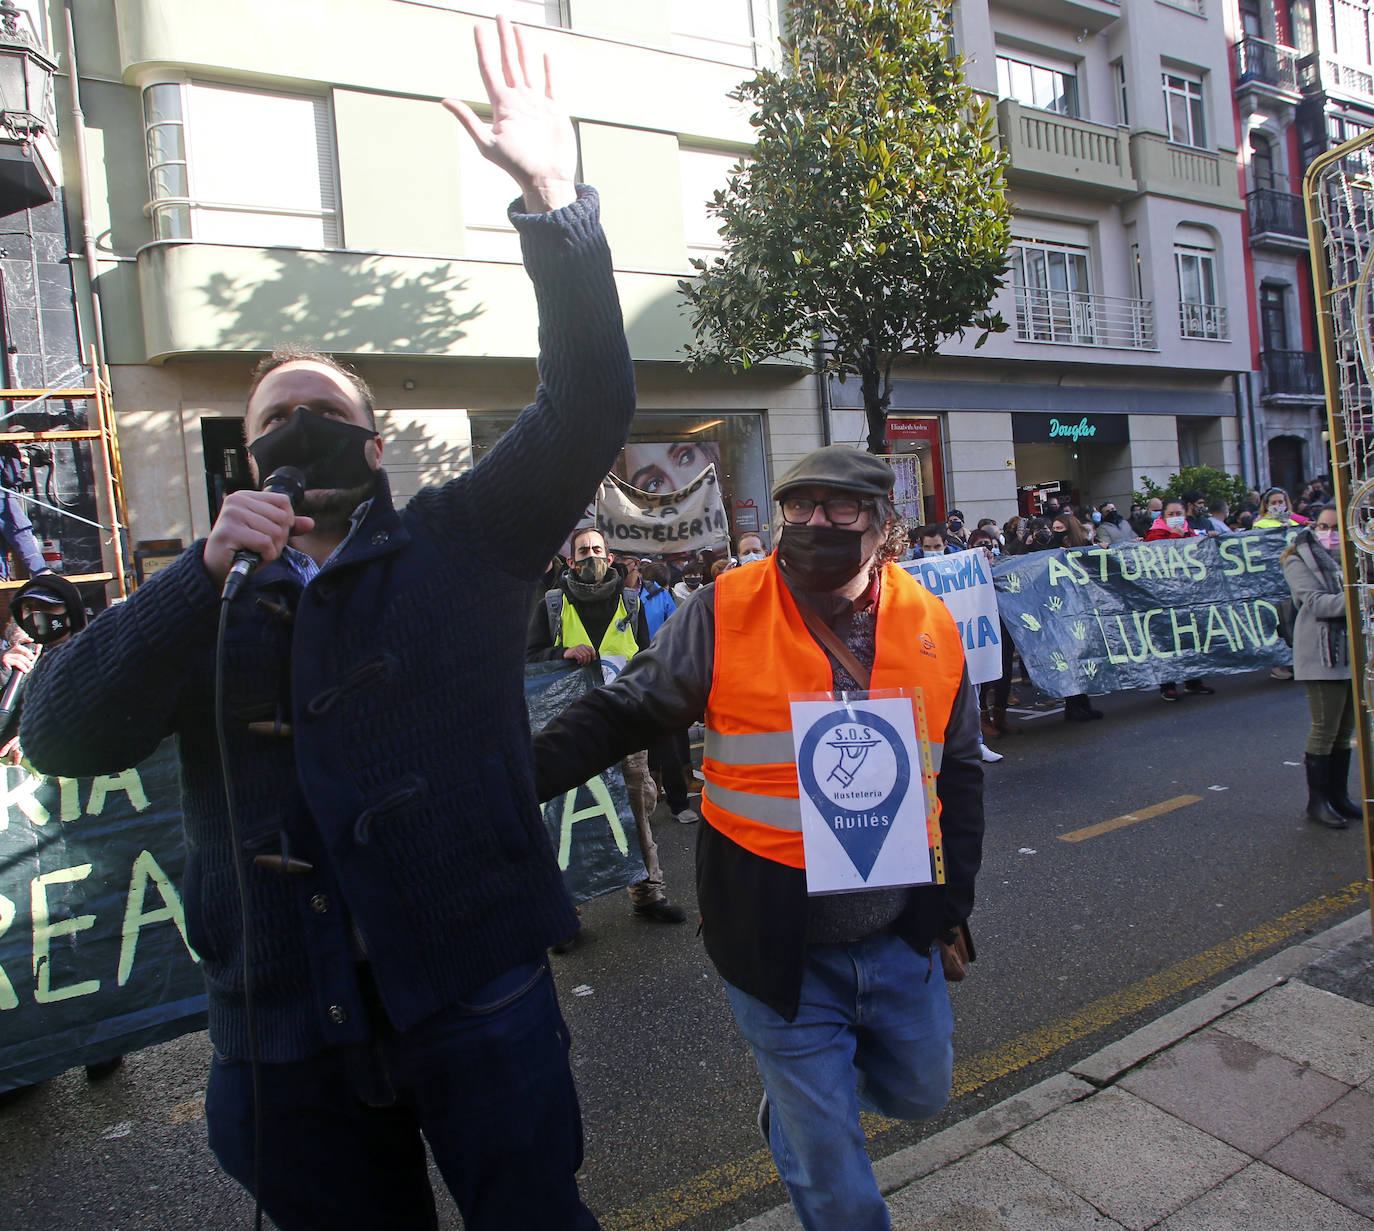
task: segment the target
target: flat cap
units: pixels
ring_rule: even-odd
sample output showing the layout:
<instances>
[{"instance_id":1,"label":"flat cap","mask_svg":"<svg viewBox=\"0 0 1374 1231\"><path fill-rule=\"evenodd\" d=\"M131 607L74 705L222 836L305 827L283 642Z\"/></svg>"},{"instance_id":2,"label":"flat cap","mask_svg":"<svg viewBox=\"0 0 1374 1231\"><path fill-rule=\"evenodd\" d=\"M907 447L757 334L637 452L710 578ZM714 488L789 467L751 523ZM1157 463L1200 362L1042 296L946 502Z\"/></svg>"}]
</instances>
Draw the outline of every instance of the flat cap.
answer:
<instances>
[{"instance_id":1,"label":"flat cap","mask_svg":"<svg viewBox=\"0 0 1374 1231\"><path fill-rule=\"evenodd\" d=\"M776 500L789 490L805 486L825 486L862 495L886 497L891 493L895 480L894 472L887 463L875 455L840 444L834 444L812 451L794 464L772 487L772 497Z\"/></svg>"}]
</instances>

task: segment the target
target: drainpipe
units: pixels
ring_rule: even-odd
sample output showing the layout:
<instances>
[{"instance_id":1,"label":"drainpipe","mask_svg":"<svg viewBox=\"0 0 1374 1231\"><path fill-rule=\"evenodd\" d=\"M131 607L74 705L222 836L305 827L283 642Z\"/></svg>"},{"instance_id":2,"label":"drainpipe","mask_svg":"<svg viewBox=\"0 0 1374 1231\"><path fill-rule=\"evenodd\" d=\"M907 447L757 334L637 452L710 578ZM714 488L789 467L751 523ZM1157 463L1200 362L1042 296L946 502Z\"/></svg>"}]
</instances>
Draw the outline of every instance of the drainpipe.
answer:
<instances>
[{"instance_id":1,"label":"drainpipe","mask_svg":"<svg viewBox=\"0 0 1374 1231\"><path fill-rule=\"evenodd\" d=\"M87 271L94 340L99 366L103 369L107 362L101 302L97 278L97 249L91 221L89 181L85 142L86 128L79 92L79 79L71 0L65 0L63 4L71 101L72 133L76 154L80 208L82 217L83 250Z\"/></svg>"},{"instance_id":2,"label":"drainpipe","mask_svg":"<svg viewBox=\"0 0 1374 1231\"><path fill-rule=\"evenodd\" d=\"M1240 448L1241 476L1248 486L1255 486L1250 474L1251 464L1250 450L1253 438L1253 432L1248 421L1248 398L1242 393L1242 382L1247 378L1245 373L1236 372L1233 379L1233 394L1236 407L1238 426L1240 437Z\"/></svg>"},{"instance_id":3,"label":"drainpipe","mask_svg":"<svg viewBox=\"0 0 1374 1231\"><path fill-rule=\"evenodd\" d=\"M833 443L832 410L828 375L824 369L822 343L818 341L813 351L820 409L823 444L827 446Z\"/></svg>"}]
</instances>

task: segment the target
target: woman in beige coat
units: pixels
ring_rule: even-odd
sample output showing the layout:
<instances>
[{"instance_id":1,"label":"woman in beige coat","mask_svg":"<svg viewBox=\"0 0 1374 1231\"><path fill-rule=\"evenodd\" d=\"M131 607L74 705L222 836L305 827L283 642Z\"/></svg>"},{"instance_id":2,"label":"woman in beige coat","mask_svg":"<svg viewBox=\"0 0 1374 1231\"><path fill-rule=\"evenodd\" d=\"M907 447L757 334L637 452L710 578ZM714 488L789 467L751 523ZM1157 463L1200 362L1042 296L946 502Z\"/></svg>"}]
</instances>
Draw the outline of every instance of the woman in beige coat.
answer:
<instances>
[{"instance_id":1,"label":"woman in beige coat","mask_svg":"<svg viewBox=\"0 0 1374 1231\"><path fill-rule=\"evenodd\" d=\"M1356 709L1350 673L1345 598L1338 549L1338 519L1335 507L1328 505L1315 512L1315 523L1300 530L1280 559L1297 611L1293 637L1294 677L1306 687L1312 720L1305 757L1308 792L1305 820L1332 828L1347 828L1351 820L1362 818L1363 809L1348 796L1347 786Z\"/></svg>"}]
</instances>

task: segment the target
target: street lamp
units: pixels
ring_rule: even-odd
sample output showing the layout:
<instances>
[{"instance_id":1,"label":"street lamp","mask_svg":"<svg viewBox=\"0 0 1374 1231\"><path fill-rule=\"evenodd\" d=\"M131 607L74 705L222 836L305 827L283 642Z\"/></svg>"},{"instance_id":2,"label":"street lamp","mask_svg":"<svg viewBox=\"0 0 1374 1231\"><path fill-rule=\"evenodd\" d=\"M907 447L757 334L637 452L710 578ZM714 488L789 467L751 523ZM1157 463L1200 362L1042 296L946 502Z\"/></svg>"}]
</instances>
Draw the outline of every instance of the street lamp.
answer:
<instances>
[{"instance_id":1,"label":"street lamp","mask_svg":"<svg viewBox=\"0 0 1374 1231\"><path fill-rule=\"evenodd\" d=\"M28 15L12 0L0 0L0 127L5 135L21 140L28 140L44 132L47 126L45 115L51 111L52 78L58 64L41 49L28 23Z\"/></svg>"}]
</instances>

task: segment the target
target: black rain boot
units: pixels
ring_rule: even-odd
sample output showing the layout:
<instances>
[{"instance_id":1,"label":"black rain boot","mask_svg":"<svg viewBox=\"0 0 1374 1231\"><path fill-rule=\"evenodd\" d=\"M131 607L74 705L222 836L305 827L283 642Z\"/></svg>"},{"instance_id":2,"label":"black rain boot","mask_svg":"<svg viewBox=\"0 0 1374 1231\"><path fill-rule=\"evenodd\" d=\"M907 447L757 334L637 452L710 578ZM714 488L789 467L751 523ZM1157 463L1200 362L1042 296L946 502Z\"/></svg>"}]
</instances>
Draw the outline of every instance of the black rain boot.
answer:
<instances>
[{"instance_id":1,"label":"black rain boot","mask_svg":"<svg viewBox=\"0 0 1374 1231\"><path fill-rule=\"evenodd\" d=\"M1304 754L1308 789L1308 799L1304 819L1335 830L1348 828L1348 821L1333 810L1327 798L1328 785L1330 777L1330 755Z\"/></svg>"},{"instance_id":2,"label":"black rain boot","mask_svg":"<svg viewBox=\"0 0 1374 1231\"><path fill-rule=\"evenodd\" d=\"M1338 815L1348 820L1363 820L1363 808L1348 795L1348 780L1352 753L1350 748L1333 748L1329 758L1329 772L1327 796L1331 807Z\"/></svg>"}]
</instances>

